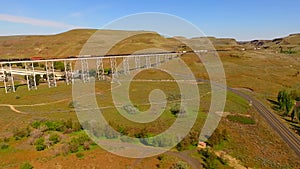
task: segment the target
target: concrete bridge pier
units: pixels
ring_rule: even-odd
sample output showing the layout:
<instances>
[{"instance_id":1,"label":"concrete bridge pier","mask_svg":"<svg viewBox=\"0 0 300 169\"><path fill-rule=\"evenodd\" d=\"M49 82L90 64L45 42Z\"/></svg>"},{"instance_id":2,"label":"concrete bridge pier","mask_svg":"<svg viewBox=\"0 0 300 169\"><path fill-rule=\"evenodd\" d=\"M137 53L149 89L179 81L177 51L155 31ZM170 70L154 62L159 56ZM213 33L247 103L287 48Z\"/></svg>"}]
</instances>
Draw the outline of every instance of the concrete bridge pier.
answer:
<instances>
[{"instance_id":1,"label":"concrete bridge pier","mask_svg":"<svg viewBox=\"0 0 300 169\"><path fill-rule=\"evenodd\" d=\"M49 88L54 87L58 86L57 85L55 74L54 63L53 61L46 61L46 73L48 85Z\"/></svg>"},{"instance_id":2,"label":"concrete bridge pier","mask_svg":"<svg viewBox=\"0 0 300 169\"><path fill-rule=\"evenodd\" d=\"M103 73L105 73L103 61L103 58L100 58L96 60L96 64L97 74L98 80L104 80L105 78L105 74Z\"/></svg>"},{"instance_id":3,"label":"concrete bridge pier","mask_svg":"<svg viewBox=\"0 0 300 169\"><path fill-rule=\"evenodd\" d=\"M74 80L72 66L72 62L70 61L64 60L65 76L65 80L67 85L75 83L74 82Z\"/></svg>"},{"instance_id":4,"label":"concrete bridge pier","mask_svg":"<svg viewBox=\"0 0 300 169\"><path fill-rule=\"evenodd\" d=\"M2 75L2 79L4 83L5 92L7 93L11 92L15 92L15 88L14 79L12 72L11 63L8 64L9 70L10 71L5 71L4 68L3 64L1 64Z\"/></svg>"},{"instance_id":5,"label":"concrete bridge pier","mask_svg":"<svg viewBox=\"0 0 300 169\"><path fill-rule=\"evenodd\" d=\"M37 90L36 78L35 74L36 75L35 73L34 64L33 62L26 62L25 65L26 78L27 82L28 90Z\"/></svg>"}]
</instances>

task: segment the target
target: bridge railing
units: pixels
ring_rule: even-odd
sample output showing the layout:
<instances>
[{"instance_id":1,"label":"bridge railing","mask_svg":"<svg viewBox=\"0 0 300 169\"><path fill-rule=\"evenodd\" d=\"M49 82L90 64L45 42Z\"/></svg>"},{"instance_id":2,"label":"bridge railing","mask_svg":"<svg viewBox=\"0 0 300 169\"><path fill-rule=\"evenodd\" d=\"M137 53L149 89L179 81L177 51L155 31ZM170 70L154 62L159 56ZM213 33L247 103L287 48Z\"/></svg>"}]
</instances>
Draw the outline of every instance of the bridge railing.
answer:
<instances>
[{"instance_id":1,"label":"bridge railing","mask_svg":"<svg viewBox=\"0 0 300 169\"><path fill-rule=\"evenodd\" d=\"M3 81L4 87L6 93L11 92L15 92L15 82L14 76L24 76L29 90L37 90L37 81L41 78L47 81L49 88L57 86L57 80L64 79L67 85L75 83L75 79L79 79L85 82L89 82L91 77L95 77L95 79L101 80L105 80L105 74L109 74L113 77L118 75L120 73L129 74L133 70L148 68L154 67L159 65L181 55L181 53L156 53L154 54L139 54L127 55L105 56L98 56L94 57L90 56L81 56L74 58L56 59L36 60L14 61L10 61L0 62L0 81ZM61 71L57 70L60 69L54 65L59 61L63 67L60 67ZM18 67L14 65L22 65L22 69ZM78 70L75 70L75 62L77 65ZM45 70L38 70L35 68L42 68ZM118 65L122 63L121 67ZM38 79L37 76L41 76Z\"/></svg>"}]
</instances>

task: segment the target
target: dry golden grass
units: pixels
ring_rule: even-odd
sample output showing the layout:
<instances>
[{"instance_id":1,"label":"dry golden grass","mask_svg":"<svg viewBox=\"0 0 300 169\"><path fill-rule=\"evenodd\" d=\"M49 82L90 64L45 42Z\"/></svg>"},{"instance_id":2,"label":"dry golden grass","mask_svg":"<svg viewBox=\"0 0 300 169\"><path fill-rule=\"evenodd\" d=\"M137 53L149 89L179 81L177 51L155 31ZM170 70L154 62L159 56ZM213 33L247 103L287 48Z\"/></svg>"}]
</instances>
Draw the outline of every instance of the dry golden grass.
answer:
<instances>
[{"instance_id":1,"label":"dry golden grass","mask_svg":"<svg viewBox=\"0 0 300 169\"><path fill-rule=\"evenodd\" d=\"M283 88L299 86L300 76L295 76L300 66L299 54L289 55L276 53L277 48L265 50L249 50L243 51L239 50L242 46L231 39L224 39L218 40L211 38L217 49L230 51L219 52L224 65L227 81L230 87L251 89L254 95L264 101L268 98L274 98L279 90ZM257 121L256 125L245 125L231 122L223 119L220 127L228 130L230 140L219 148L240 160L245 166L261 168L284 167L296 168L300 165L295 155L279 137L254 110L249 109L247 101L229 93L225 112L249 115ZM17 107L21 111L30 113L26 115L15 113L7 107L1 107L0 124L1 130L0 135L10 134L13 126L25 126L33 120L37 118L59 119L76 118L74 110L67 105L71 102L71 87L60 83L58 88L50 89L43 83L37 91L28 92L26 86L19 87L16 94L1 95L0 100L1 104L29 105L60 100L64 101L47 105ZM20 37L0 37L1 58L42 56L46 58L55 57L63 57L79 54L81 47L96 30L75 30L60 35ZM42 168L60 165L65 166L75 164L84 167L94 167L91 165L83 166L80 159L76 159L75 155L54 157L47 152L38 153L32 150L25 150L17 148L7 152L0 152L0 159L1 165L15 167L27 160L33 161L34 165ZM110 50L110 54L121 53L132 53L136 51L142 51L146 48L157 48L171 51L180 44L177 40L165 38L154 33L145 32L141 35L137 35L120 42ZM131 129L146 127L143 125L130 123L124 118L120 118L120 115L115 108L109 106L113 105L110 90L111 84L107 82L96 82L97 101L100 107L109 107L102 111L108 121L117 121ZM145 82L134 82L132 86L131 100L142 109L147 109L149 105L141 105L148 102L148 95L151 89L159 87L169 95L177 93L177 84L162 84L152 83L145 89ZM111 167L129 166L136 161L110 155L100 149L94 151L86 152L85 157L91 164L101 159L105 163L109 159L120 161L116 166L106 166ZM199 58L193 54L185 54L182 58L194 73L196 77L209 78L205 69ZM157 121L150 124L149 130L155 134L173 124L174 119L167 111ZM205 120L210 102L210 94L201 98L201 107L196 124L194 125L193 130L200 130ZM158 79L163 78L169 79L169 76L150 70L138 75L137 79L154 77ZM154 158L150 158L138 163L137 167L147 165L155 167L159 162ZM202 89L199 94L205 95L209 89L209 85L199 84ZM286 38L290 44L297 43L294 36ZM171 163L167 163L161 168L168 168ZM10 160L13 154L18 160ZM24 156L24 153L29 153L33 156ZM113 32L106 31L102 33L108 34ZM37 48L43 49L39 54ZM20 98L16 99L17 94Z\"/></svg>"}]
</instances>

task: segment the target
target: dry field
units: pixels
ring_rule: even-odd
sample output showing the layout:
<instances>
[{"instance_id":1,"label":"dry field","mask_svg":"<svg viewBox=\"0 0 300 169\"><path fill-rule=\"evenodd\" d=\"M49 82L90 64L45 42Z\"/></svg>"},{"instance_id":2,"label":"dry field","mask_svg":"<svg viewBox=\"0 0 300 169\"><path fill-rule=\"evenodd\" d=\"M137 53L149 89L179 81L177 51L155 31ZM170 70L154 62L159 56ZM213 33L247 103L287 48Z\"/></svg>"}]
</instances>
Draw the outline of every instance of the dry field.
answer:
<instances>
[{"instance_id":1,"label":"dry field","mask_svg":"<svg viewBox=\"0 0 300 169\"><path fill-rule=\"evenodd\" d=\"M39 119L60 120L76 119L76 114L72 106L72 87L59 82L58 87L49 89L46 84L40 84L37 91L28 92L26 86L19 86L16 93L0 94L0 138L10 137L8 149L0 150L0 168L18 168L23 163L27 161L37 168L74 168L73 166L80 168L145 168L169 168L180 158L171 154L165 154L161 157L155 157L143 159L129 159L110 154L95 145L85 152L80 150L81 156L76 153L69 153L65 155L57 155L63 142L43 151L36 151L34 146L28 144L28 137L16 141L12 136L14 129L25 128L31 123ZM224 50L219 52L225 70L227 82L230 87L248 89L245 91L258 98L267 105L269 104L266 99L274 99L278 91L284 88L298 88L300 77L297 73L300 67L299 52L293 54L279 53L279 47L270 40L263 45L271 46L267 49L253 50L253 43L240 44L231 39L218 39L210 38L217 49ZM247 101L231 93L228 93L224 116L218 129L226 129L228 134L228 140L213 148L216 151L222 151L238 160L241 165L253 168L300 168L298 157L294 153L267 124L250 105ZM161 89L169 100L167 105L168 109L156 120L147 125L130 122L119 114L112 101L110 88L118 86L107 81L96 82L95 88L97 102L107 121L127 127L129 135L144 129L153 134L159 133L173 124L175 118L169 111L170 107L180 99L177 83L172 82L167 83L143 81L140 79L172 79L167 74L152 69L141 73L135 77L141 81L132 82L130 97L133 103L141 110L149 109L149 94L152 89ZM48 36L12 37L0 37L0 54L1 58L41 56L45 58L70 56L79 54L82 45L95 30L75 30L64 34ZM180 43L173 39L166 39L158 35L149 32L141 36L136 36L121 42L112 49L110 53L131 53L135 51L153 47L165 50L174 50L174 46L178 47ZM199 132L205 120L210 104L210 85L203 83L199 83L201 103L197 119L192 131ZM182 58L190 68L196 77L209 78L201 61L193 54L185 54ZM233 122L228 115L237 115L253 119L255 124L246 124L242 121ZM298 42L293 36L279 42L290 46ZM194 150L192 156L203 163L203 158ZM66 140L79 134L75 132L70 134L63 134ZM221 167L229 168L228 164ZM193 151L196 147L190 147ZM175 148L171 151L177 152Z\"/></svg>"}]
</instances>

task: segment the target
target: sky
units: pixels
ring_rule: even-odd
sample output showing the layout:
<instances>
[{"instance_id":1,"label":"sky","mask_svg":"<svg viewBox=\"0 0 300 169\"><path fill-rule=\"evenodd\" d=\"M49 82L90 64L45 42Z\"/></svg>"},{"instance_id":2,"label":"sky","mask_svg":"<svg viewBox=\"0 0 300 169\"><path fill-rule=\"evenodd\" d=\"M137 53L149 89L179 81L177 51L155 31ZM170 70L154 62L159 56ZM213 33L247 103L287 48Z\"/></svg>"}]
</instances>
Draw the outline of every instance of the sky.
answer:
<instances>
[{"instance_id":1,"label":"sky","mask_svg":"<svg viewBox=\"0 0 300 169\"><path fill-rule=\"evenodd\" d=\"M271 39L286 36L293 33L300 33L300 0L250 0L246 1L240 0L195 0L191 1L167 0L153 0L149 1L131 0L124 1L124 0L105 1L99 0L28 0L0 0L0 35L57 34L75 28L90 28L101 29L105 25L121 17L138 13L149 12L159 12L174 15L184 19L198 27L206 36L224 37L233 38L241 41L245 40L262 39Z\"/></svg>"}]
</instances>

